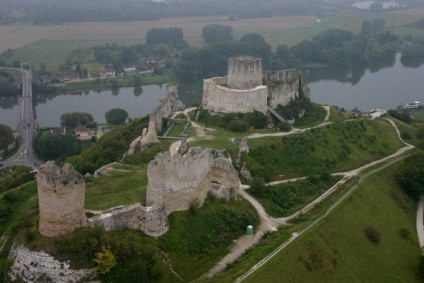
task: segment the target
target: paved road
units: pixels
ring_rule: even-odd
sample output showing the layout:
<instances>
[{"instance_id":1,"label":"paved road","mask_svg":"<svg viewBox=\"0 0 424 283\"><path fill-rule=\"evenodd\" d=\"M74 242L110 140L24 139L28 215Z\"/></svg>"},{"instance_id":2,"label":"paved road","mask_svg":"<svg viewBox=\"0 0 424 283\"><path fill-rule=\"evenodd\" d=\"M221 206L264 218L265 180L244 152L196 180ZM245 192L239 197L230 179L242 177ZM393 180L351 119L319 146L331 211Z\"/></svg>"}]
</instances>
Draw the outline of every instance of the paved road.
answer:
<instances>
[{"instance_id":1,"label":"paved road","mask_svg":"<svg viewBox=\"0 0 424 283\"><path fill-rule=\"evenodd\" d=\"M424 215L424 198L423 194L420 198L418 205L416 219L416 228L418 237L418 241L420 246L420 248L424 248L424 225L423 221Z\"/></svg>"},{"instance_id":2,"label":"paved road","mask_svg":"<svg viewBox=\"0 0 424 283\"><path fill-rule=\"evenodd\" d=\"M3 162L4 167L16 165L24 165L29 166L35 168L39 166L42 162L35 157L32 146L32 143L35 130L34 128L35 122L33 110L32 95L32 74L31 70L21 68L22 76L23 90L22 95L19 99L19 114L18 131L21 137L21 146L15 155L11 157Z\"/></svg>"}]
</instances>

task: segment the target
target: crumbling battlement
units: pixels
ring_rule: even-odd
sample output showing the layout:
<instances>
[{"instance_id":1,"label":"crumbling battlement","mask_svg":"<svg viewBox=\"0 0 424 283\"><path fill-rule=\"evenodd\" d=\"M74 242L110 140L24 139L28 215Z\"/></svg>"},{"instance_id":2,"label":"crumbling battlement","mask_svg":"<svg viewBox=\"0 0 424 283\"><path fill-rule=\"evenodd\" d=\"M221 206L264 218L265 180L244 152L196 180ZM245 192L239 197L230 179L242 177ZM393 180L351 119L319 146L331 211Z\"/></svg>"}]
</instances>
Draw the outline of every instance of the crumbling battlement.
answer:
<instances>
[{"instance_id":1,"label":"crumbling battlement","mask_svg":"<svg viewBox=\"0 0 424 283\"><path fill-rule=\"evenodd\" d=\"M151 144L156 143L160 143L160 142L157 138L157 134L155 126L155 124L153 121L149 121L148 128L144 128L142 132L142 135L136 138L130 145L130 149L129 149L127 154L129 155L133 155L134 153L142 151L146 148Z\"/></svg>"},{"instance_id":2,"label":"crumbling battlement","mask_svg":"<svg viewBox=\"0 0 424 283\"><path fill-rule=\"evenodd\" d=\"M157 237L164 234L169 228L169 226L166 212L163 206L161 207L156 206L154 207L145 207L138 203L137 204L131 205L95 216L89 219L89 226L93 227L99 225L103 226L107 231L123 229L125 228L139 230L150 236Z\"/></svg>"},{"instance_id":3,"label":"crumbling battlement","mask_svg":"<svg viewBox=\"0 0 424 283\"><path fill-rule=\"evenodd\" d=\"M269 71L263 72L263 78L268 87L268 105L275 109L279 104L283 105L287 105L291 100L299 96L301 90L304 96L309 97L309 89L304 82L302 73L298 70L294 69L288 69L290 70Z\"/></svg>"},{"instance_id":4,"label":"crumbling battlement","mask_svg":"<svg viewBox=\"0 0 424 283\"><path fill-rule=\"evenodd\" d=\"M192 202L196 202L200 205L203 204L210 186L210 174L212 161L209 149L194 148L190 148L188 152L184 155L176 154L172 157L170 152L160 153L148 164L148 177L149 181L148 185L146 202L148 206L155 204L164 204L167 214L177 211L187 210Z\"/></svg>"},{"instance_id":5,"label":"crumbling battlement","mask_svg":"<svg viewBox=\"0 0 424 283\"><path fill-rule=\"evenodd\" d=\"M174 83L166 84L166 98L162 100L158 107L149 115L150 121L154 122L157 132L160 132L162 129L162 118L168 117L174 112L178 109L178 85Z\"/></svg>"},{"instance_id":6,"label":"crumbling battlement","mask_svg":"<svg viewBox=\"0 0 424 283\"><path fill-rule=\"evenodd\" d=\"M39 223L39 230L42 235L52 237L67 234L71 232L78 227L83 227L87 225L87 219L85 215L84 205L85 195L85 183L83 177L70 164L66 164L61 168L55 165L54 162L48 162L39 168L36 176L38 191L40 216Z\"/></svg>"}]
</instances>

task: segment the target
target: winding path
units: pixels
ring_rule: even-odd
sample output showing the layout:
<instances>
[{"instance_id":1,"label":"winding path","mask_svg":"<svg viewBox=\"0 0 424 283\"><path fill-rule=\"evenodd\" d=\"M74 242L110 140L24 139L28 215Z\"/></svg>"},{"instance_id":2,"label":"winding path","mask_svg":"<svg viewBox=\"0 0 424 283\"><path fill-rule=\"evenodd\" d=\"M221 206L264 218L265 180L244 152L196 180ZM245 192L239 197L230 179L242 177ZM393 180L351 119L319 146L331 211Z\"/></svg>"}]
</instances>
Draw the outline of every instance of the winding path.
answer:
<instances>
[{"instance_id":1,"label":"winding path","mask_svg":"<svg viewBox=\"0 0 424 283\"><path fill-rule=\"evenodd\" d=\"M246 273L242 276L238 278L236 282L240 282L246 278L252 273L267 262L280 251L286 247L300 235L311 228L319 221L324 218L348 196L352 192L356 189L362 180L396 162L402 159L405 153L415 148L401 139L400 133L395 123L391 119L387 119L395 129L399 139L405 144L405 147L400 148L397 152L381 159L374 161L355 169L345 172L335 173L332 175L341 175L343 178L320 196L302 209L287 217L281 218L273 218L268 215L262 205L244 190L250 187L246 185L241 185L240 194L254 206L260 217L261 222L254 235L244 235L236 241L230 252L215 265L205 276L211 277L224 269L229 264L233 262L243 255L247 249L258 243L265 232L271 231L275 231L278 226L283 225L287 225L289 221L309 211L318 204L327 198L347 181L368 169L377 165L384 163L383 165L367 173L329 208L324 215L319 218L303 230L292 234L292 237L281 245L275 250L254 266ZM273 185L305 179L307 177L302 177L293 179L273 182L266 185ZM424 227L422 233L424 244ZM422 206L424 211L424 198Z\"/></svg>"}]
</instances>

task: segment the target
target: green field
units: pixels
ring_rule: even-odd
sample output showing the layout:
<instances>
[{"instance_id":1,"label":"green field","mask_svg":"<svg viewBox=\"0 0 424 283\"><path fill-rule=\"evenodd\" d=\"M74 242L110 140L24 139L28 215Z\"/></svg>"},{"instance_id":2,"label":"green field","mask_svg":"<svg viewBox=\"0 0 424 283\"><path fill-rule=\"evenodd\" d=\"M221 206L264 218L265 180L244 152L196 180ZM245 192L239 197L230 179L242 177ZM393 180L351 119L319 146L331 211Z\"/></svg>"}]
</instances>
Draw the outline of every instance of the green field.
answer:
<instances>
[{"instance_id":1,"label":"green field","mask_svg":"<svg viewBox=\"0 0 424 283\"><path fill-rule=\"evenodd\" d=\"M87 209L98 210L103 210L122 205L127 205L136 203L140 203L144 204L146 199L147 177L147 170L145 166L140 168L123 166L121 167L114 167L108 172L112 176L105 176L98 178L88 178L86 184L86 189L85 206Z\"/></svg>"},{"instance_id":2,"label":"green field","mask_svg":"<svg viewBox=\"0 0 424 283\"><path fill-rule=\"evenodd\" d=\"M230 22L227 17L195 17L164 19L157 21L135 22L74 23L69 23L47 28L43 27L33 27L33 33L37 33L30 43L19 38L9 39L17 43L11 45L14 50L12 54L5 59L10 62L14 60L30 61L36 70L40 67L40 62L44 62L49 70L57 71L60 65L64 63L69 54L77 48L84 48L112 43L120 45L128 45L145 42L145 35L150 28L157 27L167 27L176 26L182 28L186 39L190 46L198 47L204 44L201 35L201 28L207 24L216 23L233 26L234 36L237 40L246 33L256 32L262 34L267 42L275 49L280 44L294 45L305 39L309 39L328 29L339 28L359 33L363 21L384 18L386 22L386 29L390 30L399 35L405 35L409 34L419 37L424 37L424 31L419 29L403 28L404 23L410 23L422 17L422 12L421 14L413 9L394 12L377 13L349 9L335 13L331 13L317 21L314 16L298 16L244 19ZM9 29L0 30L0 38L7 36L11 33ZM28 36L28 31L22 34L16 32L17 36ZM29 27L21 26L25 31Z\"/></svg>"},{"instance_id":3,"label":"green field","mask_svg":"<svg viewBox=\"0 0 424 283\"><path fill-rule=\"evenodd\" d=\"M267 264L252 275L244 282L419 282L417 275L417 269L420 252L415 229L416 204L403 194L396 185L392 177L397 165L365 180L354 194L349 198L327 218L297 239L286 249L281 252ZM380 233L381 239L378 244L370 241L365 235L364 230L367 226L372 226Z\"/></svg>"}]
</instances>

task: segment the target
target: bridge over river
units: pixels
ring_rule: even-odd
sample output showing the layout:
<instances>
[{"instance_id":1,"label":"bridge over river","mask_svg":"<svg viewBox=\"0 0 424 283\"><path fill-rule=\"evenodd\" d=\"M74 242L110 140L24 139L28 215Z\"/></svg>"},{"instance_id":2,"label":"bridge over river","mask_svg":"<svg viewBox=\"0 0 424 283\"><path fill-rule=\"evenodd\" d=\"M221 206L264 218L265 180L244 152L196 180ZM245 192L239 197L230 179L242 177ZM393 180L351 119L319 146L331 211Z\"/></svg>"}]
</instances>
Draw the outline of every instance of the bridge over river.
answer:
<instances>
[{"instance_id":1,"label":"bridge over river","mask_svg":"<svg viewBox=\"0 0 424 283\"><path fill-rule=\"evenodd\" d=\"M17 127L17 131L20 135L21 143L19 150L14 155L3 162L3 166L24 165L35 168L39 166L42 162L36 158L33 152L32 144L35 131L39 124L36 122L32 98L32 69L30 63L21 63L20 70L22 74L22 95L19 99L19 118Z\"/></svg>"}]
</instances>

